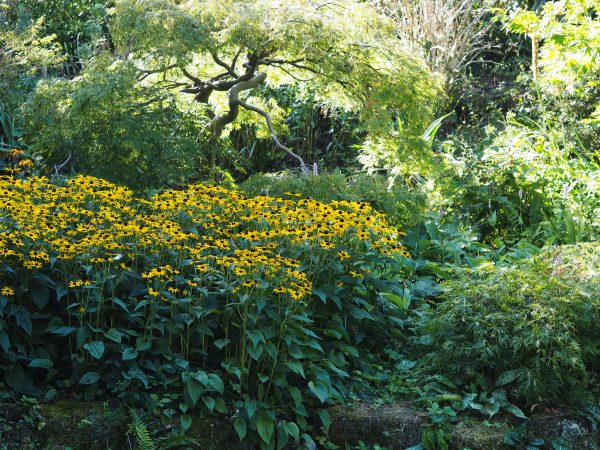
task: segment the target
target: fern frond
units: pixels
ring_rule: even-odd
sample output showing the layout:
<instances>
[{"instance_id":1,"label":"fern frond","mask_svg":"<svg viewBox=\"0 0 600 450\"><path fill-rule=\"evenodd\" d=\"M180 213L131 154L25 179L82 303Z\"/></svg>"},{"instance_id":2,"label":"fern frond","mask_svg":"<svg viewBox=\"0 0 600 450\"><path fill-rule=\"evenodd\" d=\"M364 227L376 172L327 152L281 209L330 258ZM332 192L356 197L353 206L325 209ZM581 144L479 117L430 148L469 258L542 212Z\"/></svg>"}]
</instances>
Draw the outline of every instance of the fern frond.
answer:
<instances>
[{"instance_id":1,"label":"fern frond","mask_svg":"<svg viewBox=\"0 0 600 450\"><path fill-rule=\"evenodd\" d=\"M157 450L168 450L168 449L185 445L191 445L200 448L200 443L197 439L183 435L174 435L170 436L165 436L160 438L156 440L157 446Z\"/></svg>"},{"instance_id":2,"label":"fern frond","mask_svg":"<svg viewBox=\"0 0 600 450\"><path fill-rule=\"evenodd\" d=\"M136 450L156 450L156 446L151 436L147 426L137 412L131 409L132 423L130 428L130 432L134 435L136 444Z\"/></svg>"}]
</instances>

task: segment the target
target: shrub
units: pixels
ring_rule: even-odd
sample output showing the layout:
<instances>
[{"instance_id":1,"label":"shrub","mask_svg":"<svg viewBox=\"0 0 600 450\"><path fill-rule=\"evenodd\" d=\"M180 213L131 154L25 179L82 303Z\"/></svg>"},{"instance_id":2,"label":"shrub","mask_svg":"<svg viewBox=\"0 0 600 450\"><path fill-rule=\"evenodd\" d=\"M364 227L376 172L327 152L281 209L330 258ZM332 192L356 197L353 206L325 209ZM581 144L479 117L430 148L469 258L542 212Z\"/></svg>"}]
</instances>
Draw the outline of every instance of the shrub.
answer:
<instances>
[{"instance_id":1,"label":"shrub","mask_svg":"<svg viewBox=\"0 0 600 450\"><path fill-rule=\"evenodd\" d=\"M600 330L597 325L600 315L600 247L596 244L579 244L546 251L514 267L493 269L487 272L473 273L458 280L447 283L444 298L416 327L421 350L429 353L420 361L425 370L442 370L453 375L466 384L477 375L484 375L491 385L510 387L513 393L531 404L554 400L563 402L579 398L599 372Z\"/></svg>"},{"instance_id":2,"label":"shrub","mask_svg":"<svg viewBox=\"0 0 600 450\"><path fill-rule=\"evenodd\" d=\"M203 167L208 166L207 159L209 152L219 150L208 145L199 146L202 124L196 115L181 108L158 87L137 86L137 72L131 64L121 63L106 67L111 63L106 54L101 54L73 80L45 80L39 83L35 92L21 108L21 124L24 129L23 141L28 145L32 153L42 159L48 171L54 172L53 167L62 167L62 173L75 172L95 176L103 176L111 181L139 189L157 188L180 183L201 173Z\"/></svg>"},{"instance_id":3,"label":"shrub","mask_svg":"<svg viewBox=\"0 0 600 450\"><path fill-rule=\"evenodd\" d=\"M386 177L377 175L360 175L352 177L348 180L340 173L336 173L303 177L284 173L280 175L272 174L255 174L239 186L250 196L265 195L276 197L285 196L290 193L324 202L335 201L344 201L367 202L375 209L384 214L392 224L403 227L415 224L422 216L426 203L424 195L417 189L413 189L400 185L389 185Z\"/></svg>"},{"instance_id":4,"label":"shrub","mask_svg":"<svg viewBox=\"0 0 600 450\"><path fill-rule=\"evenodd\" d=\"M180 430L189 428L195 414L226 413L234 417L237 434L265 448L283 447L288 440L310 440L300 435L317 417L326 429L330 420L320 405L346 397L354 382L354 374L370 361L370 353L384 345L401 323L403 311L380 296L378 291L400 292L400 286L384 280L395 256L406 252L395 244L399 233L387 225L384 217L364 203L336 202L325 204L306 199L246 198L238 191L202 185L160 193L148 199L136 199L130 190L92 177L76 177L59 186L39 177L23 181L7 178L0 180L0 195L6 200L0 207L0 347L0 366L6 383L16 391L51 395L66 388L88 399L111 395L156 411L166 423L179 419Z\"/></svg>"}]
</instances>

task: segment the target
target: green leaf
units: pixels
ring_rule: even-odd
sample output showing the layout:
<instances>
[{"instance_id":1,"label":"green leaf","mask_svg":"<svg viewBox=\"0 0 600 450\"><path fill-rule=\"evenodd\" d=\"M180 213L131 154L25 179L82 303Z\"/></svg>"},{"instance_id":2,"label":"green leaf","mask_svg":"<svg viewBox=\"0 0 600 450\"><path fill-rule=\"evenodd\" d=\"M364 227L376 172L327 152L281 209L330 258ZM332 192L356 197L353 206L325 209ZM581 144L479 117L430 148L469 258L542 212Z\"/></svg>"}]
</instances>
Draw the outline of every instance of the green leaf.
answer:
<instances>
[{"instance_id":1,"label":"green leaf","mask_svg":"<svg viewBox=\"0 0 600 450\"><path fill-rule=\"evenodd\" d=\"M318 413L320 419L326 434L328 433L331 423L330 417L327 411L325 410L320 410Z\"/></svg>"},{"instance_id":2,"label":"green leaf","mask_svg":"<svg viewBox=\"0 0 600 450\"><path fill-rule=\"evenodd\" d=\"M259 415L257 422L257 430L261 438L264 442L268 444L271 440L273 436L274 430L274 421L270 416L265 413L261 412Z\"/></svg>"},{"instance_id":3,"label":"green leaf","mask_svg":"<svg viewBox=\"0 0 600 450\"><path fill-rule=\"evenodd\" d=\"M283 427L285 428L289 435L291 435L297 442L299 439L299 429L296 423L292 422L284 422Z\"/></svg>"},{"instance_id":4,"label":"green leaf","mask_svg":"<svg viewBox=\"0 0 600 450\"><path fill-rule=\"evenodd\" d=\"M8 335L5 331L1 331L0 334L0 346L5 353L9 352L10 346L10 340Z\"/></svg>"},{"instance_id":5,"label":"green leaf","mask_svg":"<svg viewBox=\"0 0 600 450\"><path fill-rule=\"evenodd\" d=\"M497 403L486 402L488 403L485 403L484 408L485 412L491 417L498 413L500 409L500 405Z\"/></svg>"},{"instance_id":6,"label":"green leaf","mask_svg":"<svg viewBox=\"0 0 600 450\"><path fill-rule=\"evenodd\" d=\"M287 363L286 361L286 366L295 373L305 378L305 374L303 369L303 365L298 361L288 361Z\"/></svg>"},{"instance_id":7,"label":"green leaf","mask_svg":"<svg viewBox=\"0 0 600 450\"><path fill-rule=\"evenodd\" d=\"M511 383L518 378L519 372L518 370L510 370L502 373L498 378L496 382L496 386L498 387L506 385Z\"/></svg>"},{"instance_id":8,"label":"green leaf","mask_svg":"<svg viewBox=\"0 0 600 450\"><path fill-rule=\"evenodd\" d=\"M431 123L425 131L422 136L422 138L430 149L433 145L436 135L443 121L451 115L455 113L452 111L438 118Z\"/></svg>"},{"instance_id":9,"label":"green leaf","mask_svg":"<svg viewBox=\"0 0 600 450\"><path fill-rule=\"evenodd\" d=\"M204 403L210 412L211 412L214 410L215 404L215 400L211 397L206 396L208 397L203 397L202 399Z\"/></svg>"},{"instance_id":10,"label":"green leaf","mask_svg":"<svg viewBox=\"0 0 600 450\"><path fill-rule=\"evenodd\" d=\"M280 423L277 427L277 450L283 450L286 446L289 441L289 434L283 425Z\"/></svg>"},{"instance_id":11,"label":"green leaf","mask_svg":"<svg viewBox=\"0 0 600 450\"><path fill-rule=\"evenodd\" d=\"M39 272L37 272L32 276L32 280L38 281L41 285L54 289L56 288L56 283L48 276L43 273Z\"/></svg>"},{"instance_id":12,"label":"green leaf","mask_svg":"<svg viewBox=\"0 0 600 450\"><path fill-rule=\"evenodd\" d=\"M326 388L319 382L316 384L311 381L308 384L309 389L315 394L322 404L324 402L329 398L328 393Z\"/></svg>"},{"instance_id":13,"label":"green leaf","mask_svg":"<svg viewBox=\"0 0 600 450\"><path fill-rule=\"evenodd\" d=\"M381 293L381 296L385 298L393 303L401 309L407 309L410 303L410 298L397 295L390 293Z\"/></svg>"},{"instance_id":14,"label":"green leaf","mask_svg":"<svg viewBox=\"0 0 600 450\"><path fill-rule=\"evenodd\" d=\"M239 437L240 441L242 441L246 435L247 433L247 426L246 422L243 417L239 414L238 414L234 421L234 426L235 430Z\"/></svg>"},{"instance_id":15,"label":"green leaf","mask_svg":"<svg viewBox=\"0 0 600 450\"><path fill-rule=\"evenodd\" d=\"M216 347L220 349L222 349L231 342L229 339L220 339L213 342Z\"/></svg>"},{"instance_id":16,"label":"green leaf","mask_svg":"<svg viewBox=\"0 0 600 450\"><path fill-rule=\"evenodd\" d=\"M122 356L123 360L131 360L135 359L138 355L138 353L135 349L131 347L128 347L122 352Z\"/></svg>"},{"instance_id":17,"label":"green leaf","mask_svg":"<svg viewBox=\"0 0 600 450\"><path fill-rule=\"evenodd\" d=\"M113 328L110 329L104 332L104 336L109 339L115 342L120 343L121 343L122 339L122 333L119 331Z\"/></svg>"},{"instance_id":18,"label":"green leaf","mask_svg":"<svg viewBox=\"0 0 600 450\"><path fill-rule=\"evenodd\" d=\"M136 351L141 352L149 350L152 346L152 341L153 340L149 339L146 340L142 338L138 338L137 340L136 347Z\"/></svg>"},{"instance_id":19,"label":"green leaf","mask_svg":"<svg viewBox=\"0 0 600 450\"><path fill-rule=\"evenodd\" d=\"M292 397L295 403L296 408L302 404L302 395L300 391L297 387L291 387L289 390L290 394Z\"/></svg>"},{"instance_id":20,"label":"green leaf","mask_svg":"<svg viewBox=\"0 0 600 450\"><path fill-rule=\"evenodd\" d=\"M256 412L256 403L252 401L246 400L245 403L245 407L246 413L249 418L251 418L253 417L255 412Z\"/></svg>"},{"instance_id":21,"label":"green leaf","mask_svg":"<svg viewBox=\"0 0 600 450\"><path fill-rule=\"evenodd\" d=\"M214 374L209 374L208 377L208 387L212 388L219 393L222 394L224 393L224 384L220 377L218 375Z\"/></svg>"},{"instance_id":22,"label":"green leaf","mask_svg":"<svg viewBox=\"0 0 600 450\"><path fill-rule=\"evenodd\" d=\"M81 326L77 331L76 335L77 349L80 349L84 344L89 336L89 329L85 326Z\"/></svg>"},{"instance_id":23,"label":"green leaf","mask_svg":"<svg viewBox=\"0 0 600 450\"><path fill-rule=\"evenodd\" d=\"M53 388L47 391L44 397L44 402L49 402L54 399L57 393L57 390Z\"/></svg>"},{"instance_id":24,"label":"green leaf","mask_svg":"<svg viewBox=\"0 0 600 450\"><path fill-rule=\"evenodd\" d=\"M193 420L191 416L187 414L185 414L180 417L180 423L182 428L184 432L188 430L191 427L192 423Z\"/></svg>"},{"instance_id":25,"label":"green leaf","mask_svg":"<svg viewBox=\"0 0 600 450\"><path fill-rule=\"evenodd\" d=\"M33 359L28 365L28 367L37 368L49 369L53 367L53 363L51 360L47 359Z\"/></svg>"},{"instance_id":26,"label":"green leaf","mask_svg":"<svg viewBox=\"0 0 600 450\"><path fill-rule=\"evenodd\" d=\"M226 414L228 411L227 406L223 400L224 399L218 398L217 398L215 402L215 407L214 409L218 412L222 414Z\"/></svg>"},{"instance_id":27,"label":"green leaf","mask_svg":"<svg viewBox=\"0 0 600 450\"><path fill-rule=\"evenodd\" d=\"M68 289L64 286L62 285L60 285L56 287L56 293L57 301L59 301L68 293Z\"/></svg>"},{"instance_id":28,"label":"green leaf","mask_svg":"<svg viewBox=\"0 0 600 450\"><path fill-rule=\"evenodd\" d=\"M262 341L264 343L266 343L264 336L262 332L258 330L247 330L246 332L246 336L251 340L253 347L256 347L258 343Z\"/></svg>"},{"instance_id":29,"label":"green leaf","mask_svg":"<svg viewBox=\"0 0 600 450\"><path fill-rule=\"evenodd\" d=\"M187 390L188 395L194 406L201 396L204 391L203 385L193 378L189 377L186 384Z\"/></svg>"},{"instance_id":30,"label":"green leaf","mask_svg":"<svg viewBox=\"0 0 600 450\"><path fill-rule=\"evenodd\" d=\"M105 347L103 342L99 341L92 341L94 342L87 343L84 345L84 349L88 351L92 357L96 359L100 359L105 351Z\"/></svg>"},{"instance_id":31,"label":"green leaf","mask_svg":"<svg viewBox=\"0 0 600 450\"><path fill-rule=\"evenodd\" d=\"M127 373L123 372L124 377L129 380L132 379L136 379L142 382L147 389L148 385L148 380L145 374L145 373L138 369L132 368Z\"/></svg>"},{"instance_id":32,"label":"green leaf","mask_svg":"<svg viewBox=\"0 0 600 450\"><path fill-rule=\"evenodd\" d=\"M90 385L96 383L100 378L100 374L96 372L87 372L81 378L80 377L79 384L86 385Z\"/></svg>"},{"instance_id":33,"label":"green leaf","mask_svg":"<svg viewBox=\"0 0 600 450\"><path fill-rule=\"evenodd\" d=\"M208 387L209 380L208 375L203 371L199 371L191 373L188 375L195 379L203 385Z\"/></svg>"},{"instance_id":34,"label":"green leaf","mask_svg":"<svg viewBox=\"0 0 600 450\"><path fill-rule=\"evenodd\" d=\"M113 302L122 308L125 312L129 314L130 312L127 306L123 301L116 297L113 297L112 300Z\"/></svg>"},{"instance_id":35,"label":"green leaf","mask_svg":"<svg viewBox=\"0 0 600 450\"><path fill-rule=\"evenodd\" d=\"M364 319L371 320L375 320L372 315L368 312L363 310L363 309L356 307L351 307L350 310L351 315L357 319L361 320Z\"/></svg>"},{"instance_id":36,"label":"green leaf","mask_svg":"<svg viewBox=\"0 0 600 450\"><path fill-rule=\"evenodd\" d=\"M246 350L249 356L251 356L254 360L259 361L260 358L264 351L264 345L263 345L259 343L256 347L251 345L247 346Z\"/></svg>"},{"instance_id":37,"label":"green leaf","mask_svg":"<svg viewBox=\"0 0 600 450\"><path fill-rule=\"evenodd\" d=\"M48 287L39 285L31 286L31 297L33 301L39 309L43 309L47 304L49 300L50 296L50 291Z\"/></svg>"},{"instance_id":38,"label":"green leaf","mask_svg":"<svg viewBox=\"0 0 600 450\"><path fill-rule=\"evenodd\" d=\"M31 335L32 329L31 313L23 306L14 304L11 307L10 315L15 317L17 325L25 331L29 335Z\"/></svg>"},{"instance_id":39,"label":"green leaf","mask_svg":"<svg viewBox=\"0 0 600 450\"><path fill-rule=\"evenodd\" d=\"M65 336L77 330L77 327L64 326L62 327L58 327L50 329L50 333L57 334L64 336Z\"/></svg>"},{"instance_id":40,"label":"green leaf","mask_svg":"<svg viewBox=\"0 0 600 450\"><path fill-rule=\"evenodd\" d=\"M524 419L527 419L527 417L520 408L514 405L510 404L510 405L504 407L504 409L512 414L516 417Z\"/></svg>"}]
</instances>

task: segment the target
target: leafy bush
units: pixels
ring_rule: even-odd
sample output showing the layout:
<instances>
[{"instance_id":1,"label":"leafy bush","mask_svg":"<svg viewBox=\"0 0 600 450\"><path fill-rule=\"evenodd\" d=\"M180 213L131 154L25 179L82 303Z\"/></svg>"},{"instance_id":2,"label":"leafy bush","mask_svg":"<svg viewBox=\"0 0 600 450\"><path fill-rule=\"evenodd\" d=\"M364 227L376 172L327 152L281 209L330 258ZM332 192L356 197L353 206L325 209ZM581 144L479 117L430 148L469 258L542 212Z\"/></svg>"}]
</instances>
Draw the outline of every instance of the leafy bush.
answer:
<instances>
[{"instance_id":1,"label":"leafy bush","mask_svg":"<svg viewBox=\"0 0 600 450\"><path fill-rule=\"evenodd\" d=\"M206 166L206 157L210 146L206 144L201 150L198 140L202 135L201 122L198 116L177 106L172 98L163 88L137 86L137 72L131 64L117 63L108 68L110 61L99 57L74 80L45 81L39 84L34 94L22 108L23 116L24 140L35 154L41 156L48 168L65 164L63 174L70 168L79 173L104 177L112 181L138 188L158 188L168 184L178 184L190 177L196 176L202 166Z\"/></svg>"},{"instance_id":2,"label":"leafy bush","mask_svg":"<svg viewBox=\"0 0 600 450\"><path fill-rule=\"evenodd\" d=\"M255 174L239 186L250 196L261 195L267 195L275 197L282 197L291 194L326 202L334 200L341 201L367 202L376 210L385 214L391 223L402 227L417 223L422 216L426 202L423 193L418 190L399 185L390 185L385 177L376 175L360 175L352 177L348 180L342 174L337 173L303 177L284 173L279 175L273 174Z\"/></svg>"},{"instance_id":3,"label":"leafy bush","mask_svg":"<svg viewBox=\"0 0 600 450\"><path fill-rule=\"evenodd\" d=\"M337 202L325 204L310 200L287 200L263 197L246 198L238 191L202 185L160 193L149 199L136 199L130 190L92 177L76 177L58 186L41 177L20 181L5 177L0 181L2 233L0 237L0 367L6 383L16 391L52 396L66 388L87 399L112 395L157 412L165 423L178 422L181 431L191 427L193 414L227 413L234 416L237 434L265 448L283 447L289 439L311 441L299 434L318 418L326 430L330 420L320 405L345 398L355 382L353 372L361 370L402 324L404 311L380 295L380 290L393 297L402 290L398 283L385 280L395 256L406 254L397 244L399 233L388 226L384 217L365 203Z\"/></svg>"},{"instance_id":4,"label":"leafy bush","mask_svg":"<svg viewBox=\"0 0 600 450\"><path fill-rule=\"evenodd\" d=\"M600 331L597 324L600 319L600 247L596 244L582 244L574 246L565 246L544 252L513 267L476 272L447 284L443 300L422 319L416 328L419 346L425 353L420 365L427 370L438 370L454 375L465 384L482 374L492 386L506 386L518 397L524 399L531 404L550 401L566 401L580 399L600 371Z\"/></svg>"},{"instance_id":5,"label":"leafy bush","mask_svg":"<svg viewBox=\"0 0 600 450\"><path fill-rule=\"evenodd\" d=\"M9 150L13 147L18 146L22 133L18 119L19 115L16 110L30 92L34 90L39 78L55 71L55 67L60 65L63 60L60 47L54 35L46 36L42 33L43 21L38 21L28 26L22 24L18 26L4 18L5 8L4 2L0 7L0 150Z\"/></svg>"},{"instance_id":6,"label":"leafy bush","mask_svg":"<svg viewBox=\"0 0 600 450\"><path fill-rule=\"evenodd\" d=\"M600 169L595 161L587 157L577 142L568 138L563 128L542 118L539 122L509 115L504 130L495 134L488 147L479 154L466 154L457 161L457 176L446 185L447 189L445 193L450 199L445 206L464 221L478 226L483 242L499 239L507 243L513 243L523 238L542 244L563 243L569 244L595 240L600 232L599 214L600 210Z\"/></svg>"}]
</instances>

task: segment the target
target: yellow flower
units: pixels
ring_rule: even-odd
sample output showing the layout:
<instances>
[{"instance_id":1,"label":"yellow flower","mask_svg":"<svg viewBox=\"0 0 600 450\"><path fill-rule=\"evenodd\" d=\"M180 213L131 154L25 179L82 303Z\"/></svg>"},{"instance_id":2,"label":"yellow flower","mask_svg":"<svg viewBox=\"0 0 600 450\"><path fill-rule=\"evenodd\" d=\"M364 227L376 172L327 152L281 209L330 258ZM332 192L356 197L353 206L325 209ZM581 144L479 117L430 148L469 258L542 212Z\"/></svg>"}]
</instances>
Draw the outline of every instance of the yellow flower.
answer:
<instances>
[{"instance_id":1,"label":"yellow flower","mask_svg":"<svg viewBox=\"0 0 600 450\"><path fill-rule=\"evenodd\" d=\"M206 272L209 268L208 264L197 264L196 267L197 271L200 272Z\"/></svg>"},{"instance_id":2,"label":"yellow flower","mask_svg":"<svg viewBox=\"0 0 600 450\"><path fill-rule=\"evenodd\" d=\"M3 287L1 291L0 292L3 296L10 296L14 295L14 290L10 287Z\"/></svg>"},{"instance_id":3,"label":"yellow flower","mask_svg":"<svg viewBox=\"0 0 600 450\"><path fill-rule=\"evenodd\" d=\"M91 282L86 280L87 281L81 280L75 280L68 283L69 288L75 288L77 287L91 285Z\"/></svg>"},{"instance_id":4,"label":"yellow flower","mask_svg":"<svg viewBox=\"0 0 600 450\"><path fill-rule=\"evenodd\" d=\"M79 313L83 314L86 310L83 306L80 306L79 310L78 308Z\"/></svg>"},{"instance_id":5,"label":"yellow flower","mask_svg":"<svg viewBox=\"0 0 600 450\"><path fill-rule=\"evenodd\" d=\"M14 159L20 156L23 152L23 151L16 148L14 148L9 151L8 156L9 158Z\"/></svg>"},{"instance_id":6,"label":"yellow flower","mask_svg":"<svg viewBox=\"0 0 600 450\"><path fill-rule=\"evenodd\" d=\"M247 273L244 269L237 267L234 270L234 274L238 276L243 276L247 274Z\"/></svg>"},{"instance_id":7,"label":"yellow flower","mask_svg":"<svg viewBox=\"0 0 600 450\"><path fill-rule=\"evenodd\" d=\"M148 290L148 294L153 297L156 297L160 295L160 292L152 288L149 288Z\"/></svg>"},{"instance_id":8,"label":"yellow flower","mask_svg":"<svg viewBox=\"0 0 600 450\"><path fill-rule=\"evenodd\" d=\"M344 251L341 251L337 253L337 256L342 260L344 260L350 258L350 256L348 252Z\"/></svg>"},{"instance_id":9,"label":"yellow flower","mask_svg":"<svg viewBox=\"0 0 600 450\"><path fill-rule=\"evenodd\" d=\"M305 295L301 292L296 290L290 289L289 288L288 292L291 297L295 300L298 300L300 299Z\"/></svg>"},{"instance_id":10,"label":"yellow flower","mask_svg":"<svg viewBox=\"0 0 600 450\"><path fill-rule=\"evenodd\" d=\"M24 168L32 167L33 166L33 162L30 160L21 160L20 162L19 160L18 166Z\"/></svg>"}]
</instances>

